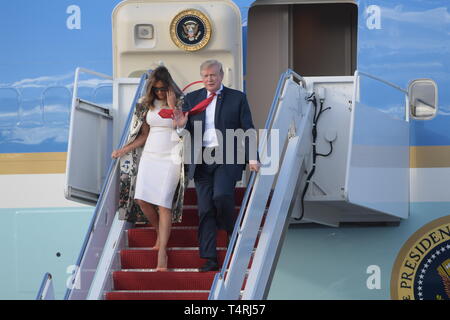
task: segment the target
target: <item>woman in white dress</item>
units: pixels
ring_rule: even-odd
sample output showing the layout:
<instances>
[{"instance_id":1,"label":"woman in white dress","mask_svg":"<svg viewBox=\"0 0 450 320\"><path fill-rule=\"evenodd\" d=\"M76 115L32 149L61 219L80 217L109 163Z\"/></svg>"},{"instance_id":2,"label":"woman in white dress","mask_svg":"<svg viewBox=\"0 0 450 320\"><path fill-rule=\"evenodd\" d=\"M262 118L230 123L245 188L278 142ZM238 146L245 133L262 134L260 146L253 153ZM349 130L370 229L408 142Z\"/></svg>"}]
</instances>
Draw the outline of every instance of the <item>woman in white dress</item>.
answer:
<instances>
[{"instance_id":1,"label":"woman in white dress","mask_svg":"<svg viewBox=\"0 0 450 320\"><path fill-rule=\"evenodd\" d=\"M156 271L167 271L167 244L170 236L172 223L172 201L180 178L181 158L179 149L180 145L180 138L177 133L172 119L162 118L158 113L163 109L175 109L177 102L175 91L180 92L174 83L166 67L159 67L153 71L148 83L146 95L141 102L148 109L145 121L137 138L131 143L120 149L113 152L112 157L119 158L137 148L144 146L138 169L134 198L151 224L156 229L157 239L153 249L158 251L158 261Z\"/></svg>"}]
</instances>

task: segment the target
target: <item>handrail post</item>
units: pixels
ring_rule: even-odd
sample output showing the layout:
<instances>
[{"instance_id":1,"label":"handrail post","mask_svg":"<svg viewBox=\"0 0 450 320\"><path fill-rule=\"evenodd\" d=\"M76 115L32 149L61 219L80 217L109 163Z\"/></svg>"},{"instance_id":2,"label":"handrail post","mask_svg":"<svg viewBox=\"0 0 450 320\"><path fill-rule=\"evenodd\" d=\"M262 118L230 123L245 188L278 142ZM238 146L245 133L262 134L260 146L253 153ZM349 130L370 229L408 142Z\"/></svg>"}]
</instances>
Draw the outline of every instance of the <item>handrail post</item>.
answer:
<instances>
[{"instance_id":1,"label":"handrail post","mask_svg":"<svg viewBox=\"0 0 450 320\"><path fill-rule=\"evenodd\" d=\"M46 273L43 279L39 290L37 295L36 300L55 300L55 296L53 284L52 280L52 276L50 273Z\"/></svg>"}]
</instances>

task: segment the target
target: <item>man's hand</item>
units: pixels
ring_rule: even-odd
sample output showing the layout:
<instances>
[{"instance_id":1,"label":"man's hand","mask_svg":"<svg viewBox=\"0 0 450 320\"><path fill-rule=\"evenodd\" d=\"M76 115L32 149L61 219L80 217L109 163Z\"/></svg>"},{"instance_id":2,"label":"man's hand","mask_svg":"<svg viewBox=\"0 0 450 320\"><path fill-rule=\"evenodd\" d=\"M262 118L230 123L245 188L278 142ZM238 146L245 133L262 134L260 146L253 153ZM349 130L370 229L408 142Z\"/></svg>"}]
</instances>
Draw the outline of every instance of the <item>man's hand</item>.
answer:
<instances>
[{"instance_id":1,"label":"man's hand","mask_svg":"<svg viewBox=\"0 0 450 320\"><path fill-rule=\"evenodd\" d=\"M250 171L253 171L258 172L261 166L261 164L256 160L250 160L249 163L249 167Z\"/></svg>"}]
</instances>

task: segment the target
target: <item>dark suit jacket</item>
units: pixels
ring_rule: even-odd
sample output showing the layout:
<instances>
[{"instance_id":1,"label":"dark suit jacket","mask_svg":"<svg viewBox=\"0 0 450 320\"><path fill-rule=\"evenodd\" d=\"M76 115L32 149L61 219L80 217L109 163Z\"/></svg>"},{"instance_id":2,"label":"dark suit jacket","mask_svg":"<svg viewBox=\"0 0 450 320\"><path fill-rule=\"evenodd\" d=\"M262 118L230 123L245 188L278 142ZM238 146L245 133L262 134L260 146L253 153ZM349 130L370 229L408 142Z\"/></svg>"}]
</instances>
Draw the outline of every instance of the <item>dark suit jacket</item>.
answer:
<instances>
[{"instance_id":1,"label":"dark suit jacket","mask_svg":"<svg viewBox=\"0 0 450 320\"><path fill-rule=\"evenodd\" d=\"M254 129L250 110L245 93L224 86L223 89L217 99L215 114L215 128L221 132L223 139L218 138L219 144L223 151L223 162L226 167L227 174L238 182L242 177L242 172L245 168L245 164L250 159L255 160L259 159L257 154L255 158L249 153L258 147L252 149L249 145L249 139L245 139L245 147L242 147L242 140L239 141L236 136L233 140L234 148L229 147L229 151L233 150L233 154L228 156L232 157L233 161L227 161L227 146L226 129L241 129L245 132L249 129ZM193 178L196 166L196 160L201 155L203 135L205 131L205 126L206 110L198 114L189 116L185 129L189 131L191 137L190 144L190 150L189 179ZM205 88L187 94L184 100L183 111L189 111L208 96ZM201 123L202 128L201 137L197 132L197 143L194 144L195 135L194 130L194 124L197 120L197 125ZM256 140L256 131L249 131L248 134L253 134ZM242 160L244 150L245 152L245 163ZM238 164L239 157L242 158Z\"/></svg>"}]
</instances>

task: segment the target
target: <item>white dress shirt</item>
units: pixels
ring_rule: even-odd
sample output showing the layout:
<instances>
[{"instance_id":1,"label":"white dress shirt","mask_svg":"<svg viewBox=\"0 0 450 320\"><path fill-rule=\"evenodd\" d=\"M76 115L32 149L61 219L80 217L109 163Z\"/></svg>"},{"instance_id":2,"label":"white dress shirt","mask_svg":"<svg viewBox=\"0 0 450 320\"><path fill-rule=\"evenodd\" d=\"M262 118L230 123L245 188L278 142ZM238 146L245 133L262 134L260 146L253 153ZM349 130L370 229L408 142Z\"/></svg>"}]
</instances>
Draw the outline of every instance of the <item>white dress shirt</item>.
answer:
<instances>
[{"instance_id":1,"label":"white dress shirt","mask_svg":"<svg viewBox=\"0 0 450 320\"><path fill-rule=\"evenodd\" d=\"M216 91L216 95L209 105L207 107L205 111L205 132L203 136L202 147L215 147L219 146L217 136L215 130L215 113L216 109L217 99L223 89L223 83L220 88ZM184 128L177 128L178 135L180 134ZM213 93L207 91L207 99Z\"/></svg>"},{"instance_id":2,"label":"white dress shirt","mask_svg":"<svg viewBox=\"0 0 450 320\"><path fill-rule=\"evenodd\" d=\"M223 89L223 84L216 92L216 95L206 109L205 122L205 132L203 136L203 147L216 147L219 145L217 137L215 130L215 113L216 109L217 99ZM207 97L210 97L212 93L208 92Z\"/></svg>"},{"instance_id":3,"label":"white dress shirt","mask_svg":"<svg viewBox=\"0 0 450 320\"><path fill-rule=\"evenodd\" d=\"M223 83L220 88L216 91L216 95L209 105L208 105L206 109L205 120L205 132L203 136L202 147L216 147L219 145L218 142L217 135L215 131L215 113L216 109L217 99L223 89ZM181 135L183 130L185 126L182 128L177 127L177 133ZM259 161L251 159L253 160L249 160L249 164L257 164ZM213 93L207 91L207 98Z\"/></svg>"}]
</instances>

